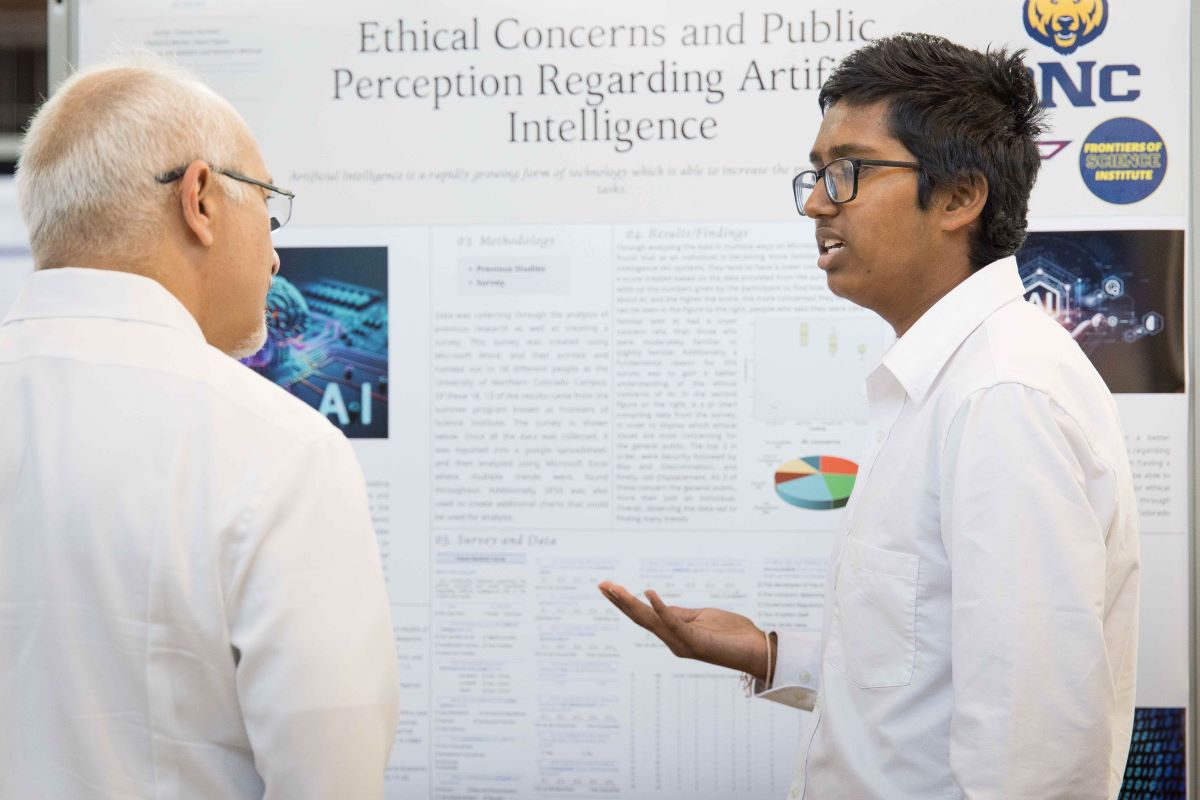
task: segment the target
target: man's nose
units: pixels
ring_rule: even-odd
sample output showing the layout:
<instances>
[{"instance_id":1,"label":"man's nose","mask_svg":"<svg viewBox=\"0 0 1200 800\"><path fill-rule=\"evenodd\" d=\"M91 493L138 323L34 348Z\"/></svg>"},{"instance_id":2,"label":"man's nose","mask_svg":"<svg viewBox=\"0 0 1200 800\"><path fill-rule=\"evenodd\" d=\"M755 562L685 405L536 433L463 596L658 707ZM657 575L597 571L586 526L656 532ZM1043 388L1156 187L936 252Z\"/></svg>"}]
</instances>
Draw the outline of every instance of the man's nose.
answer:
<instances>
[{"instance_id":1,"label":"man's nose","mask_svg":"<svg viewBox=\"0 0 1200 800\"><path fill-rule=\"evenodd\" d=\"M831 216L837 212L837 204L830 199L827 191L824 176L816 184L805 199L804 206L805 216L819 218Z\"/></svg>"}]
</instances>

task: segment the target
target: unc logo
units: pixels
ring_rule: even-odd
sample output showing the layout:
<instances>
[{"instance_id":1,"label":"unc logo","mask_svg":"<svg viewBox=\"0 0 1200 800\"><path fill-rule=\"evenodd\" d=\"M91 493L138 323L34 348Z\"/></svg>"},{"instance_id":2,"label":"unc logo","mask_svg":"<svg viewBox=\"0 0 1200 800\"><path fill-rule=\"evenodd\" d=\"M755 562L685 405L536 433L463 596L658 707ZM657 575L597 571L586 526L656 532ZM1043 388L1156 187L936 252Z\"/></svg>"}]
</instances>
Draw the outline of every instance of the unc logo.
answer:
<instances>
[{"instance_id":1,"label":"unc logo","mask_svg":"<svg viewBox=\"0 0 1200 800\"><path fill-rule=\"evenodd\" d=\"M1024 23L1029 35L1035 40L1052 48L1062 55L1069 55L1082 46L1097 38L1104 30L1108 20L1107 0L1025 0Z\"/></svg>"}]
</instances>

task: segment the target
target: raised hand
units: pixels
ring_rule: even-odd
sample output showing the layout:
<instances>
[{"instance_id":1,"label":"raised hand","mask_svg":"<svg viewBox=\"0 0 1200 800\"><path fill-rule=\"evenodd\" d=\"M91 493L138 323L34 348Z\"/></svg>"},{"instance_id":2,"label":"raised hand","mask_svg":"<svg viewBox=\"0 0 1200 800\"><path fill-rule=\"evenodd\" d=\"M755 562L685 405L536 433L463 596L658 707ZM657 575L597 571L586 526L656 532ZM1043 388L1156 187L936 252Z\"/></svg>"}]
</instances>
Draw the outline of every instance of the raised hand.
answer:
<instances>
[{"instance_id":1,"label":"raised hand","mask_svg":"<svg viewBox=\"0 0 1200 800\"><path fill-rule=\"evenodd\" d=\"M606 581L599 585L600 592L630 619L656 636L676 655L744 672L765 680L768 673L768 653L764 632L745 616L731 612L712 608L694 609L666 605L652 589L645 592L649 604L638 599L622 586Z\"/></svg>"}]
</instances>

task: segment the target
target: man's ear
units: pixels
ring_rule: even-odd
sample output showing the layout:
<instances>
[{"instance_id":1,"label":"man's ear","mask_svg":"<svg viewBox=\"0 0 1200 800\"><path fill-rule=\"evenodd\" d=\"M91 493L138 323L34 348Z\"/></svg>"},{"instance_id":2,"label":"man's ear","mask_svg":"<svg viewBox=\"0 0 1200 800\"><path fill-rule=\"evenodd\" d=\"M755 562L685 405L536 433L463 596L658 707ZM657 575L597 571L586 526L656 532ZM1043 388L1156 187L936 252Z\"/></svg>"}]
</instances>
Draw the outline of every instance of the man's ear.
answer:
<instances>
[{"instance_id":1,"label":"man's ear","mask_svg":"<svg viewBox=\"0 0 1200 800\"><path fill-rule=\"evenodd\" d=\"M940 205L942 213L941 227L944 231L951 232L970 225L980 216L988 198L989 190L987 179L980 173L976 172L959 178L941 194Z\"/></svg>"},{"instance_id":2,"label":"man's ear","mask_svg":"<svg viewBox=\"0 0 1200 800\"><path fill-rule=\"evenodd\" d=\"M209 165L201 160L197 160L188 165L181 180L180 200L182 217L187 228L191 230L199 244L205 247L211 246L214 240L212 210L212 199L216 189L215 185L216 176Z\"/></svg>"}]
</instances>

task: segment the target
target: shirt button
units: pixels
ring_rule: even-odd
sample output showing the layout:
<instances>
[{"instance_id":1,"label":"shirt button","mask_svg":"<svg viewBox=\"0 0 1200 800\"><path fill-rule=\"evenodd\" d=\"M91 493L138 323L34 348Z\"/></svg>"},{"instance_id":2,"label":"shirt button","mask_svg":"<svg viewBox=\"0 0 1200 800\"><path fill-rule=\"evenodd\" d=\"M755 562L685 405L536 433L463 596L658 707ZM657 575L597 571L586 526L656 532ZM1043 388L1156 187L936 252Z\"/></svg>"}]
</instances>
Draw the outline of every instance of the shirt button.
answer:
<instances>
[{"instance_id":1,"label":"shirt button","mask_svg":"<svg viewBox=\"0 0 1200 800\"><path fill-rule=\"evenodd\" d=\"M793 787L789 793L789 798L800 798L800 792L799 788Z\"/></svg>"},{"instance_id":2,"label":"shirt button","mask_svg":"<svg viewBox=\"0 0 1200 800\"><path fill-rule=\"evenodd\" d=\"M807 671L801 672L800 678L802 683L811 683L811 673Z\"/></svg>"}]
</instances>

